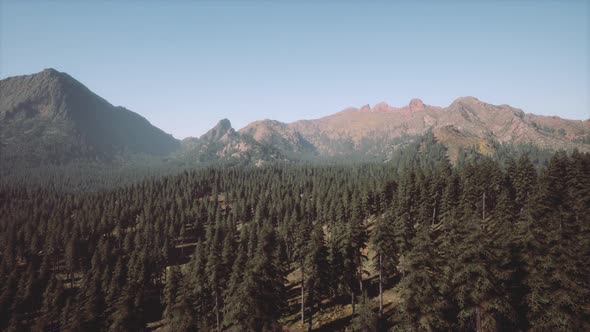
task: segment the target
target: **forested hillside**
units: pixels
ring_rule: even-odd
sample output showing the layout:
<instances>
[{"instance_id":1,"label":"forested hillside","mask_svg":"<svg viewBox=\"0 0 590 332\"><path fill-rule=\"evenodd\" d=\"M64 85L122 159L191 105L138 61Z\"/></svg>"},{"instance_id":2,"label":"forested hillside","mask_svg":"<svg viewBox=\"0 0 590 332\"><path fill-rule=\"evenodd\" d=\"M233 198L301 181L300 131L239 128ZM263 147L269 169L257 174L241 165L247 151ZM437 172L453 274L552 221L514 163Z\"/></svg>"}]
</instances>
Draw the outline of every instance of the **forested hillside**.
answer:
<instances>
[{"instance_id":1,"label":"forested hillside","mask_svg":"<svg viewBox=\"0 0 590 332\"><path fill-rule=\"evenodd\" d=\"M414 145L422 154L383 164L335 165L274 165L256 168L211 168L184 172L174 176L155 178L109 191L76 194L40 187L4 185L0 186L0 330L90 331L156 330L167 331L265 331L313 329L320 330L446 330L487 331L506 330L581 331L590 329L590 154L576 152L554 154L546 165L537 169L526 155L500 162L487 157L466 158L453 167L448 161L443 147L435 143Z\"/></svg>"}]
</instances>

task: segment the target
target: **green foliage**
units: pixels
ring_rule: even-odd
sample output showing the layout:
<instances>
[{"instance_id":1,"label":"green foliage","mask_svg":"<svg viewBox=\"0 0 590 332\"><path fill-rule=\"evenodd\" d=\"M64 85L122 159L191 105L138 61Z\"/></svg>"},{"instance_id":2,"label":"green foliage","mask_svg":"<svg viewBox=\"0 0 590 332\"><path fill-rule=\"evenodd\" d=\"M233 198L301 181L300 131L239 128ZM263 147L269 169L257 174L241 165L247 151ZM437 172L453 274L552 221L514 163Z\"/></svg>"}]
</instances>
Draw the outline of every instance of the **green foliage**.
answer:
<instances>
[{"instance_id":1,"label":"green foliage","mask_svg":"<svg viewBox=\"0 0 590 332\"><path fill-rule=\"evenodd\" d=\"M365 291L362 296L359 297L359 304L358 309L355 315L352 320L351 324L354 331L363 332L369 332L376 331L378 327L378 323L377 316L372 312L370 301Z\"/></svg>"},{"instance_id":2,"label":"green foliage","mask_svg":"<svg viewBox=\"0 0 590 332\"><path fill-rule=\"evenodd\" d=\"M395 319L396 325L406 330L448 330L451 325L446 315L451 303L448 298L448 294L445 290L443 275L443 258L437 247L439 246L436 228L432 228L429 224L420 224L418 228L417 236L413 240L412 249L406 254L404 262L404 276L400 284L403 303Z\"/></svg>"},{"instance_id":3,"label":"green foliage","mask_svg":"<svg viewBox=\"0 0 590 332\"><path fill-rule=\"evenodd\" d=\"M182 172L176 175L149 179L103 191L74 193L54 187L32 186L10 182L0 182L0 330L139 330L158 320L172 330L277 330L284 315L299 310L300 294L287 290L285 276L304 270L304 314L310 323L330 303L354 302L355 313L351 318L356 331L375 329L375 301L377 277L369 280L365 263L369 251L376 272L381 272L381 286L402 296L398 307L387 307L384 313L395 312L389 321L394 329L413 330L577 330L587 330L590 263L590 155L578 152L554 154L546 168L537 168L530 155L500 162L493 157L468 160L458 167L451 167L432 137L418 145L433 152L429 157L409 158L401 170L394 164L268 166L257 168L209 168Z\"/></svg>"}]
</instances>

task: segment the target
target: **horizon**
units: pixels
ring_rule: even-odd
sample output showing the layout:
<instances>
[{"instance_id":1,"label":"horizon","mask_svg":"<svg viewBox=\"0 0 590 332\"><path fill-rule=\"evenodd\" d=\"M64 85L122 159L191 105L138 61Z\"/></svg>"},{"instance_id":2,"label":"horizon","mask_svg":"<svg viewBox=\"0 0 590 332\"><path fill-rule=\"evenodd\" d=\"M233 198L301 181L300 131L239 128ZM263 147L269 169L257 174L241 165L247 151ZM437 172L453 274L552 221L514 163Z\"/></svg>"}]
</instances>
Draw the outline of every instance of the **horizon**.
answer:
<instances>
[{"instance_id":1,"label":"horizon","mask_svg":"<svg viewBox=\"0 0 590 332\"><path fill-rule=\"evenodd\" d=\"M171 4L130 2L124 3L73 4L68 2L24 3L1 1L0 78L31 74L50 68L65 72L114 105L125 107L147 118L152 124L179 139L201 136L221 119L228 118L235 128L242 128L252 121L270 119L284 122L320 118L350 107L372 106L383 101L392 106L405 106L414 97L427 104L445 107L461 96L472 96L490 104L507 104L529 113L558 116L566 119L587 120L590 116L590 3L581 1L561 3L483 3L469 4L461 2L426 3L314 4L284 4L184 2ZM482 11L488 14L484 17L476 15Z\"/></svg>"}]
</instances>

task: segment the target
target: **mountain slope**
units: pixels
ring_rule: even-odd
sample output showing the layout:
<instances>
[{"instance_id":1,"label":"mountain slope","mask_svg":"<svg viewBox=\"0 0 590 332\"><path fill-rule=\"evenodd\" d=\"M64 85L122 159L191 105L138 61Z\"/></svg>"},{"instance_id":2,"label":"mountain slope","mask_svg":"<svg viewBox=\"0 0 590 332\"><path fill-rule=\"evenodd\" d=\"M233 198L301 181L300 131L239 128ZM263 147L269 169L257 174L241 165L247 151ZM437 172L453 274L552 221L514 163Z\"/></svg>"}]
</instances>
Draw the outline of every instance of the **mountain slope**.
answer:
<instances>
[{"instance_id":1,"label":"mountain slope","mask_svg":"<svg viewBox=\"0 0 590 332\"><path fill-rule=\"evenodd\" d=\"M217 125L198 138L191 137L187 138L182 141L182 148L176 156L190 162L207 163L225 161L245 163L250 163L258 165L268 161L275 161L286 160L276 147L272 145L257 141L248 135L236 132L228 119L221 119Z\"/></svg>"},{"instance_id":2,"label":"mountain slope","mask_svg":"<svg viewBox=\"0 0 590 332\"><path fill-rule=\"evenodd\" d=\"M329 116L314 120L303 120L287 124L272 122L256 122L256 132L272 132L273 142L292 141L292 137L299 137L310 144L316 152L323 156L336 156L357 155L367 157L384 157L392 149L393 141L405 135L420 135L432 128L436 138L448 147L451 159L455 159L460 149L475 146L480 148L481 152L488 153L493 142L512 144L532 144L540 148L553 150L578 148L583 151L590 151L590 145L584 143L590 139L590 121L569 120L553 117L525 114L522 110L506 105L494 105L482 102L473 97L461 97L445 108L427 105L418 99L413 99L406 107L392 107L384 103L380 103L371 108L368 104L360 108L350 108ZM260 142L266 142L269 135L252 135ZM252 124L239 132L250 132ZM276 136L283 132L282 138ZM278 127L283 131L273 130Z\"/></svg>"},{"instance_id":3,"label":"mountain slope","mask_svg":"<svg viewBox=\"0 0 590 332\"><path fill-rule=\"evenodd\" d=\"M179 147L179 142L170 135L152 125L143 117L122 107L115 107L94 93L70 76L52 69L47 69L39 73L31 75L12 77L0 81L0 138L3 159L30 165L53 163L61 164L74 160L110 160L124 158L134 154L167 155Z\"/></svg>"},{"instance_id":4,"label":"mountain slope","mask_svg":"<svg viewBox=\"0 0 590 332\"><path fill-rule=\"evenodd\" d=\"M316 152L315 147L298 132L284 123L274 120L263 120L253 122L240 130L239 133L250 137L258 143L274 147L293 156L301 156L305 154L315 154Z\"/></svg>"}]
</instances>

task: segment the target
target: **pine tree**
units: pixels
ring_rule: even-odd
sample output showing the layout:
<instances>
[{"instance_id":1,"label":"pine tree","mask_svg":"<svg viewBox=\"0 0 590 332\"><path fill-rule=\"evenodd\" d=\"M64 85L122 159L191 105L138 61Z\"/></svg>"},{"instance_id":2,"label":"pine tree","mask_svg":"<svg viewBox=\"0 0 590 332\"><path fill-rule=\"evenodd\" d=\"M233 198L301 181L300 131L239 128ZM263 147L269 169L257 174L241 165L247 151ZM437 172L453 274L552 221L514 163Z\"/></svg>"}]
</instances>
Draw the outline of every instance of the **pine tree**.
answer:
<instances>
[{"instance_id":1,"label":"pine tree","mask_svg":"<svg viewBox=\"0 0 590 332\"><path fill-rule=\"evenodd\" d=\"M344 291L345 291L345 283L343 271L344 271L344 263L343 250L340 248L345 245L346 238L345 235L345 226L341 223L336 223L330 230L330 238L328 244L328 257L330 281L328 285L334 298Z\"/></svg>"},{"instance_id":2,"label":"pine tree","mask_svg":"<svg viewBox=\"0 0 590 332\"><path fill-rule=\"evenodd\" d=\"M211 292L210 297L212 297L212 301L214 306L213 311L214 309L216 331L220 331L221 327L221 303L222 289L221 291L223 269L221 255L221 246L219 242L221 237L220 222L218 219L218 224L209 245L207 263L205 267L205 274L207 275L209 288Z\"/></svg>"},{"instance_id":3,"label":"pine tree","mask_svg":"<svg viewBox=\"0 0 590 332\"><path fill-rule=\"evenodd\" d=\"M226 306L224 309L224 326L231 326L236 323L233 319L238 313L238 308L232 305L232 301L234 301L240 297L239 292L247 262L246 245L247 247L246 238L246 232L242 228L241 237L239 243L237 256L233 263L231 273L224 294L224 302Z\"/></svg>"},{"instance_id":4,"label":"pine tree","mask_svg":"<svg viewBox=\"0 0 590 332\"><path fill-rule=\"evenodd\" d=\"M190 265L190 272L188 275L188 279L185 283L185 288L187 292L185 296L186 301L192 302L191 304L196 312L197 316L201 318L201 320L209 314L210 302L209 296L210 292L206 274L205 271L205 267L207 263L206 246L202 242L198 242L195 249Z\"/></svg>"},{"instance_id":5,"label":"pine tree","mask_svg":"<svg viewBox=\"0 0 590 332\"><path fill-rule=\"evenodd\" d=\"M90 274L85 277L82 286L83 291L80 295L79 293L81 305L77 310L80 315L81 321L78 321L83 325L80 327L86 331L97 331L101 329L102 325L104 309L103 296L100 287L100 283L96 274L90 275Z\"/></svg>"},{"instance_id":6,"label":"pine tree","mask_svg":"<svg viewBox=\"0 0 590 332\"><path fill-rule=\"evenodd\" d=\"M171 319L171 310L178 302L179 297L180 287L182 276L178 266L172 266L169 270L166 279L166 284L164 290L164 297L163 302L165 306L163 317L167 319Z\"/></svg>"},{"instance_id":7,"label":"pine tree","mask_svg":"<svg viewBox=\"0 0 590 332\"><path fill-rule=\"evenodd\" d=\"M384 284L387 280L395 275L398 262L398 250L395 244L395 234L393 226L394 220L393 212L389 211L386 215L377 219L376 224L371 236L372 246L375 252L375 255L373 261L373 265L379 273L379 317L383 317L383 290Z\"/></svg>"},{"instance_id":8,"label":"pine tree","mask_svg":"<svg viewBox=\"0 0 590 332\"><path fill-rule=\"evenodd\" d=\"M44 329L46 328L58 325L59 317L59 313L63 306L65 301L65 294L62 283L56 278L51 278L43 294L43 301L41 309L41 314L38 320L42 325L36 327L39 328Z\"/></svg>"},{"instance_id":9,"label":"pine tree","mask_svg":"<svg viewBox=\"0 0 590 332\"><path fill-rule=\"evenodd\" d=\"M519 159L516 165L516 173L513 180L515 191L515 201L520 214L525 213L525 208L528 204L529 200L532 195L536 182L536 170L526 154L523 154Z\"/></svg>"},{"instance_id":10,"label":"pine tree","mask_svg":"<svg viewBox=\"0 0 590 332\"><path fill-rule=\"evenodd\" d=\"M78 255L79 251L78 247L79 243L79 239L78 228L75 228L70 239L69 240L66 246L66 261L68 272L68 276L70 280L70 288L73 287L74 278L74 274L78 267L79 259Z\"/></svg>"},{"instance_id":11,"label":"pine tree","mask_svg":"<svg viewBox=\"0 0 590 332\"><path fill-rule=\"evenodd\" d=\"M229 305L226 322L231 325L239 324L240 328L258 331L276 329L278 319L284 304L284 277L278 271L273 258L276 254L276 240L274 230L267 223L261 229L255 255L244 273L242 280L238 288L228 301Z\"/></svg>"},{"instance_id":12,"label":"pine tree","mask_svg":"<svg viewBox=\"0 0 590 332\"><path fill-rule=\"evenodd\" d=\"M359 205L358 196L354 196L352 204L351 222L348 225L348 244L344 247L345 251L345 271L349 273L348 282L348 286L350 290L353 314L355 310L355 294L358 286L358 291L362 293L364 289L363 282L363 275L367 272L363 270L363 263L367 258L363 252L367 245L368 239L367 229L364 223L364 216L362 210Z\"/></svg>"},{"instance_id":13,"label":"pine tree","mask_svg":"<svg viewBox=\"0 0 590 332\"><path fill-rule=\"evenodd\" d=\"M168 326L171 331L187 332L198 331L200 324L199 318L194 311L190 301L185 299L181 299L180 301L173 306L170 310L170 316Z\"/></svg>"},{"instance_id":14,"label":"pine tree","mask_svg":"<svg viewBox=\"0 0 590 332\"><path fill-rule=\"evenodd\" d=\"M448 330L452 327L447 315L451 305L444 287L440 285L443 274L444 261L438 249L439 243L437 236L437 230L427 223L422 223L418 228L417 235L413 240L412 248L407 254L405 265L406 274L400 283L401 295L403 302L396 316L397 326L409 331L422 330Z\"/></svg>"},{"instance_id":15,"label":"pine tree","mask_svg":"<svg viewBox=\"0 0 590 332\"><path fill-rule=\"evenodd\" d=\"M309 308L308 323L308 330L311 331L313 323L313 318L314 312L319 308L322 297L328 292L327 287L329 283L328 263L327 259L328 253L325 243L324 236L324 231L322 225L318 223L314 226L310 241L307 244L305 264L306 268L305 289L307 292L306 302Z\"/></svg>"},{"instance_id":16,"label":"pine tree","mask_svg":"<svg viewBox=\"0 0 590 332\"><path fill-rule=\"evenodd\" d=\"M453 229L449 234L449 241L455 245L448 247L450 256L454 258L449 271L453 296L459 307L458 317L460 326L467 328L472 328L478 331L499 329L513 311L510 301L508 283L511 278L509 234L512 220L506 221L506 216L510 216L508 206L500 217L494 219L492 207L496 204L497 196L496 191L501 187L502 177L497 168L490 164L488 159L479 164L471 164L466 167L463 194L461 198L462 217L452 225Z\"/></svg>"},{"instance_id":17,"label":"pine tree","mask_svg":"<svg viewBox=\"0 0 590 332\"><path fill-rule=\"evenodd\" d=\"M311 224L308 219L298 220L296 212L294 211L291 218L291 223L296 224L299 226L296 234L294 246L294 257L299 261L301 280L301 293L300 302L301 300L300 319L303 327L305 320L305 258L307 254L307 242L312 228Z\"/></svg>"},{"instance_id":18,"label":"pine tree","mask_svg":"<svg viewBox=\"0 0 590 332\"><path fill-rule=\"evenodd\" d=\"M528 226L532 235L528 255L528 270L527 285L531 291L527 297L529 323L532 329L543 330L587 330L590 326L590 312L585 303L590 294L587 281L588 273L586 259L583 255L589 251L581 246L588 242L580 238L584 235L576 218L571 205L572 201L569 196L568 179L571 175L568 157L563 153L557 153L551 160L546 172L539 180L539 190L531 207L532 221Z\"/></svg>"},{"instance_id":19,"label":"pine tree","mask_svg":"<svg viewBox=\"0 0 590 332\"><path fill-rule=\"evenodd\" d=\"M138 311L134 304L135 301L133 292L128 289L121 297L119 301L115 306L115 308L111 317L111 322L109 326L109 331L138 331L143 330L145 324L142 321L139 309Z\"/></svg>"},{"instance_id":20,"label":"pine tree","mask_svg":"<svg viewBox=\"0 0 590 332\"><path fill-rule=\"evenodd\" d=\"M359 300L359 304L358 309L355 316L353 317L351 322L352 330L356 332L372 332L378 330L377 318L373 312L371 308L371 304L365 290Z\"/></svg>"},{"instance_id":21,"label":"pine tree","mask_svg":"<svg viewBox=\"0 0 590 332\"><path fill-rule=\"evenodd\" d=\"M415 235L416 211L416 206L413 202L418 199L418 193L415 187L415 179L416 175L413 168L410 168L403 173L400 183L399 193L397 197L394 209L395 215L395 219L393 225L393 232L395 245L399 252L399 259L402 264L411 247L412 240ZM402 277L405 273L402 267Z\"/></svg>"}]
</instances>

